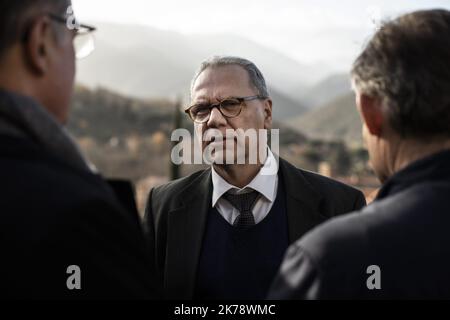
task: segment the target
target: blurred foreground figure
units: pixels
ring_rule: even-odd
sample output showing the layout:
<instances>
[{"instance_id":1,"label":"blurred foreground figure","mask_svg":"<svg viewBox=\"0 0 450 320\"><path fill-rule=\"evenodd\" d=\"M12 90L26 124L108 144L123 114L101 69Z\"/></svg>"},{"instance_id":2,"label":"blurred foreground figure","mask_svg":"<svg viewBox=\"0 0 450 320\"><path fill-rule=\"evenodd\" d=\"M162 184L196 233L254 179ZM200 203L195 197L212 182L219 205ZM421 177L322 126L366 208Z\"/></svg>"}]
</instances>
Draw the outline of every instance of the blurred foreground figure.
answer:
<instances>
[{"instance_id":1,"label":"blurred foreground figure","mask_svg":"<svg viewBox=\"0 0 450 320\"><path fill-rule=\"evenodd\" d=\"M289 249L269 295L270 299L318 299L437 298L450 298L450 164L450 12L443 10L417 11L403 16L382 26L355 62L352 71L353 84L356 94L356 103L363 120L363 135L369 151L372 165L379 178L384 184L375 202L359 212L329 221L306 235Z\"/></svg>"},{"instance_id":2,"label":"blurred foreground figure","mask_svg":"<svg viewBox=\"0 0 450 320\"><path fill-rule=\"evenodd\" d=\"M152 265L136 213L125 209L107 183L90 170L74 143L62 126L67 120L75 72L75 56L85 55L94 47L85 46L74 48L74 41L80 40L95 28L76 24L71 14L70 1L60 0L7 0L0 3L0 207L1 229L0 233L2 261L0 265L0 279L1 296L11 298L144 298L152 296L150 276Z\"/></svg>"}]
</instances>

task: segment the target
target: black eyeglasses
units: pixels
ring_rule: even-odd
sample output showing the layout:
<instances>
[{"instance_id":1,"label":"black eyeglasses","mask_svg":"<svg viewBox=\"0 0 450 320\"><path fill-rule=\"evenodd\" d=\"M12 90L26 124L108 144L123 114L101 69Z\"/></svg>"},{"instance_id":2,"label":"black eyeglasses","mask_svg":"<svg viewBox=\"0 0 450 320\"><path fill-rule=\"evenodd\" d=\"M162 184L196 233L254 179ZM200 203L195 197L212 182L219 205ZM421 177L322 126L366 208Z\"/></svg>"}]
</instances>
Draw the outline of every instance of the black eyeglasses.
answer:
<instances>
[{"instance_id":1,"label":"black eyeglasses","mask_svg":"<svg viewBox=\"0 0 450 320\"><path fill-rule=\"evenodd\" d=\"M233 97L227 98L214 104L204 103L195 104L191 106L185 111L195 123L204 123L208 121L210 117L212 109L217 107L220 112L224 117L229 118L233 118L239 116L242 110L244 102L260 99L261 100L267 99L267 97L259 95L243 97Z\"/></svg>"},{"instance_id":2,"label":"black eyeglasses","mask_svg":"<svg viewBox=\"0 0 450 320\"><path fill-rule=\"evenodd\" d=\"M68 19L51 13L47 15L56 22L64 24L69 30L73 30L75 32L74 45L76 57L77 59L81 59L86 57L92 53L95 49L95 45L94 38L92 34L96 29L96 27L84 24L79 24L78 22L74 21L73 25L69 25Z\"/></svg>"}]
</instances>

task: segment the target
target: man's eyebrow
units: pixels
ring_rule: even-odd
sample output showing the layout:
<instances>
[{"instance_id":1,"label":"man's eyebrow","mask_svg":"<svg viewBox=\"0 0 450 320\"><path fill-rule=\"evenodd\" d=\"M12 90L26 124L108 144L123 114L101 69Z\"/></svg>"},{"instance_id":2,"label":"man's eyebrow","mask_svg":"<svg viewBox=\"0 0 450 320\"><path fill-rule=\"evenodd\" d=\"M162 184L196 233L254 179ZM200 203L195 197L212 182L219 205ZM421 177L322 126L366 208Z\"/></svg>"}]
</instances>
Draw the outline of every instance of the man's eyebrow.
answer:
<instances>
[{"instance_id":1,"label":"man's eyebrow","mask_svg":"<svg viewBox=\"0 0 450 320\"><path fill-rule=\"evenodd\" d=\"M209 103L209 104L213 103L217 103L218 101L222 101L225 99L233 98L235 96L231 96L221 97L223 96L216 97L211 99L210 97L204 96L203 95L198 97L194 100L193 99L194 104L203 103Z\"/></svg>"}]
</instances>

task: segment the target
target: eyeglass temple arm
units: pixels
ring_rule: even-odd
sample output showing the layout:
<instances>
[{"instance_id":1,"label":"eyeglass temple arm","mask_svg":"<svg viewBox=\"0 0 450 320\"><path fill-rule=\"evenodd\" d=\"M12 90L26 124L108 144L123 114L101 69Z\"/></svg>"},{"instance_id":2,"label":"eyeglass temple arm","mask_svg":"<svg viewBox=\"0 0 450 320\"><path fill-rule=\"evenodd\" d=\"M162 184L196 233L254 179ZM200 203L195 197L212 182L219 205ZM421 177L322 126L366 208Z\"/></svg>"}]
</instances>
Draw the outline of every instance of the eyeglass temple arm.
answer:
<instances>
[{"instance_id":1,"label":"eyeglass temple arm","mask_svg":"<svg viewBox=\"0 0 450 320\"><path fill-rule=\"evenodd\" d=\"M67 23L67 19L61 17L57 15L50 13L49 16L53 19L59 22L63 23ZM84 28L88 30L89 32L93 32L97 30L97 28L93 26L84 24L80 24L78 23L77 25L82 28Z\"/></svg>"}]
</instances>

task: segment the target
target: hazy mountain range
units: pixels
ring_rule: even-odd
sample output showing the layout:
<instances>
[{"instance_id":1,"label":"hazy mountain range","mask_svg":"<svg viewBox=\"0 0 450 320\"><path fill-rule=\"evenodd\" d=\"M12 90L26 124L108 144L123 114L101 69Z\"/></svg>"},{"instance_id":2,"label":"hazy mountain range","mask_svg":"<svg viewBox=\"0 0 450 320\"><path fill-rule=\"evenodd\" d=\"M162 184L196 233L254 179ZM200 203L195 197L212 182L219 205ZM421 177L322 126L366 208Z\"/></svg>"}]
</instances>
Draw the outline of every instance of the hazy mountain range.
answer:
<instances>
[{"instance_id":1,"label":"hazy mountain range","mask_svg":"<svg viewBox=\"0 0 450 320\"><path fill-rule=\"evenodd\" d=\"M343 74L335 74L331 75L320 81L314 85L301 95L296 97L296 98L300 100L310 109L314 109L319 108L323 106L327 103L337 98L350 93L351 91L351 84L350 75L342 73ZM295 91L291 94L294 95Z\"/></svg>"},{"instance_id":2,"label":"hazy mountain range","mask_svg":"<svg viewBox=\"0 0 450 320\"><path fill-rule=\"evenodd\" d=\"M361 120L356 108L354 94L350 93L333 100L320 107L313 110L303 115L292 119L287 122L291 127L305 133L308 137L329 140L342 140L346 142L350 145L360 146L362 143L361 131L362 125Z\"/></svg>"},{"instance_id":3,"label":"hazy mountain range","mask_svg":"<svg viewBox=\"0 0 450 320\"><path fill-rule=\"evenodd\" d=\"M275 50L263 46L241 37L232 35L186 35L170 31L163 31L155 28L129 25L107 24L99 24L99 28L95 35L96 39L96 49L92 55L85 59L80 61L78 65L78 81L82 84L92 87L100 86L115 90L120 93L139 98L174 97L180 95L187 101L191 79L202 60L213 55L235 55L247 58L255 62L264 74L274 101L274 115L276 119L282 120L304 113L308 108L302 101L301 96L315 83L326 76L327 70L318 66L311 66L303 65Z\"/></svg>"},{"instance_id":4,"label":"hazy mountain range","mask_svg":"<svg viewBox=\"0 0 450 320\"><path fill-rule=\"evenodd\" d=\"M170 31L165 31L145 26L109 24L99 24L96 34L96 49L92 55L78 63L77 81L90 87L103 87L131 97L143 99L166 98L174 99L181 96L184 104L189 102L189 91L191 79L202 60L213 55L235 55L247 58L255 62L264 74L274 103L274 120L289 123L291 127L313 138L343 139L349 142L360 141L360 124L354 109L354 103L350 93L350 77L346 74L329 74L326 67L303 65L272 48L268 48L241 37L232 35L187 35Z\"/></svg>"}]
</instances>

